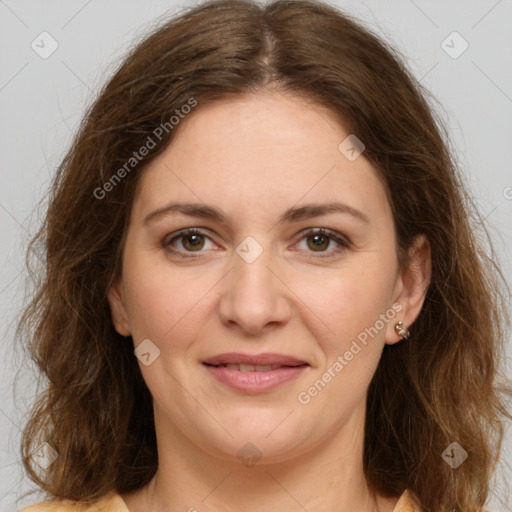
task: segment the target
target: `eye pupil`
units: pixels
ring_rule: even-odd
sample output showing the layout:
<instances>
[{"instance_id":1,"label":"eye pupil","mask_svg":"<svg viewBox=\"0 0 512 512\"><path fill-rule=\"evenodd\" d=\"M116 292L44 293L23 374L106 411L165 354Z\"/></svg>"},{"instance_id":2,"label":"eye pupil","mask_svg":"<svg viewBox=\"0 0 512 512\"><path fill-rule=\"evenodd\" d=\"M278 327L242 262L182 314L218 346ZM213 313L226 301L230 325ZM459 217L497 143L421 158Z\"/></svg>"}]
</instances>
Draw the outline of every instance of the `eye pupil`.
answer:
<instances>
[{"instance_id":1,"label":"eye pupil","mask_svg":"<svg viewBox=\"0 0 512 512\"><path fill-rule=\"evenodd\" d=\"M313 239L313 246L309 248L323 249L327 248L327 247L329 243L329 238L322 234L317 234L307 238Z\"/></svg>"},{"instance_id":2,"label":"eye pupil","mask_svg":"<svg viewBox=\"0 0 512 512\"><path fill-rule=\"evenodd\" d=\"M188 244L193 248L197 248L201 249L202 248L204 244L204 240L202 240L202 235L194 234L190 234L190 235L183 237L183 246L187 249L188 249L187 244Z\"/></svg>"}]
</instances>

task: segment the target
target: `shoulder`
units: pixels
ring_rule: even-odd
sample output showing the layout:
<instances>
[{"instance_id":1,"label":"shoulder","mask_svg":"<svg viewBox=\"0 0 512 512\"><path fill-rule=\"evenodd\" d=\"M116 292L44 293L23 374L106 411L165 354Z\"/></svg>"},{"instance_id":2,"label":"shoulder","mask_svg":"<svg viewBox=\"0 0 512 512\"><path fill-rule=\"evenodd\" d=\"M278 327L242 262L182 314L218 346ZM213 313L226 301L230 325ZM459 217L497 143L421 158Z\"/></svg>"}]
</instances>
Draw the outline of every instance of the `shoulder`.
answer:
<instances>
[{"instance_id":1,"label":"shoulder","mask_svg":"<svg viewBox=\"0 0 512 512\"><path fill-rule=\"evenodd\" d=\"M129 512L121 496L115 492L111 492L94 503L90 504L68 500L51 501L41 502L23 509L19 512Z\"/></svg>"},{"instance_id":2,"label":"shoulder","mask_svg":"<svg viewBox=\"0 0 512 512\"><path fill-rule=\"evenodd\" d=\"M418 499L412 491L407 488L402 494L399 499L394 508L393 512L420 512L421 510Z\"/></svg>"},{"instance_id":3,"label":"shoulder","mask_svg":"<svg viewBox=\"0 0 512 512\"><path fill-rule=\"evenodd\" d=\"M418 498L410 489L406 489L400 497L393 510L393 512L421 512L420 502ZM482 508L480 512L491 512L486 508Z\"/></svg>"}]
</instances>

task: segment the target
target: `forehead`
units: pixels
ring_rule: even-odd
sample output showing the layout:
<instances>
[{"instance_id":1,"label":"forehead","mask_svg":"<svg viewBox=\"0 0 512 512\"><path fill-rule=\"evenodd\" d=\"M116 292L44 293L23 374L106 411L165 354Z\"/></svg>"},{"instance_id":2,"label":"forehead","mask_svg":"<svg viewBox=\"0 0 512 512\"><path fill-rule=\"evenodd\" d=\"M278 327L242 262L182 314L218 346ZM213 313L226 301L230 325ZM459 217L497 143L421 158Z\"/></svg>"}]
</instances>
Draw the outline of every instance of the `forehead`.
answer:
<instances>
[{"instance_id":1,"label":"forehead","mask_svg":"<svg viewBox=\"0 0 512 512\"><path fill-rule=\"evenodd\" d=\"M239 219L255 212L282 211L291 205L309 202L329 202L341 200L377 219L390 213L384 188L376 171L363 155L351 162L338 147L350 134L327 109L293 95L277 94L249 95L235 99L221 100L197 108L182 121L171 144L144 170L136 203L145 212L152 208L158 208L172 200L202 202L217 205L237 213Z\"/></svg>"}]
</instances>

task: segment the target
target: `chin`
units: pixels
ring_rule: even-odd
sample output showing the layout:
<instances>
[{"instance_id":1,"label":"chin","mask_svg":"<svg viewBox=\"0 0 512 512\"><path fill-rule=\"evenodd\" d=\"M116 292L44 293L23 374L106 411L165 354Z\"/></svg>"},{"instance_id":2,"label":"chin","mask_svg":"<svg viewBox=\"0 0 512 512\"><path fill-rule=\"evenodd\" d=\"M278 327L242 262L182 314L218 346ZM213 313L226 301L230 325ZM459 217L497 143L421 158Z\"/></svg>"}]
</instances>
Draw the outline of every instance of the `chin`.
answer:
<instances>
[{"instance_id":1,"label":"chin","mask_svg":"<svg viewBox=\"0 0 512 512\"><path fill-rule=\"evenodd\" d=\"M233 419L221 418L216 418L225 429L217 429L213 438L211 429L200 436L202 449L213 455L233 461L241 462L248 465L257 460L258 464L283 462L292 459L299 454L299 446L303 446L305 440L312 441L311 436L305 430L304 425L297 424L297 418L292 419L293 414L285 420L290 411L281 411L268 415L263 421L261 413L247 414L237 421Z\"/></svg>"}]
</instances>

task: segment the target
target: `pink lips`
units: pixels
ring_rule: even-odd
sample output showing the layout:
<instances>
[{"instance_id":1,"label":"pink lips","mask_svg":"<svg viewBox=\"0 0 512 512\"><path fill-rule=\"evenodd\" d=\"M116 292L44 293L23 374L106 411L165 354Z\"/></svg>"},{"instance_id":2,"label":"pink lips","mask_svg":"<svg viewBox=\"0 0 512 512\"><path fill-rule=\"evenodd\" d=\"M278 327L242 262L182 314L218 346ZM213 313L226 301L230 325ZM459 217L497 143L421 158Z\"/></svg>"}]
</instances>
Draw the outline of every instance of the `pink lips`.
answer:
<instances>
[{"instance_id":1,"label":"pink lips","mask_svg":"<svg viewBox=\"0 0 512 512\"><path fill-rule=\"evenodd\" d=\"M279 386L296 378L310 367L305 361L289 356L271 353L254 355L238 353L225 353L206 359L203 364L210 374L222 383L233 389L251 394L256 394L272 390Z\"/></svg>"},{"instance_id":2,"label":"pink lips","mask_svg":"<svg viewBox=\"0 0 512 512\"><path fill-rule=\"evenodd\" d=\"M304 361L293 357L280 354L271 353L255 354L255 355L239 353L223 353L204 360L203 363L212 365L231 364L270 365L290 366L308 364Z\"/></svg>"}]
</instances>

